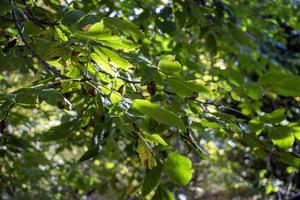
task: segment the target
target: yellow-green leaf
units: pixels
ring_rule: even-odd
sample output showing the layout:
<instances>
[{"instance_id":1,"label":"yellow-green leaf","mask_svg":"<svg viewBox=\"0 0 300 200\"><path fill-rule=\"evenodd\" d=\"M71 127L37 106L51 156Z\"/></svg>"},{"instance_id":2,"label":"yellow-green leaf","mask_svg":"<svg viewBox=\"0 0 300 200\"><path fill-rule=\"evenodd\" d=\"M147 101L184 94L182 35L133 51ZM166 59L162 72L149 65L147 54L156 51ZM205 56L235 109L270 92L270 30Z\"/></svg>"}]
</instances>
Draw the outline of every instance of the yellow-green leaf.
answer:
<instances>
[{"instance_id":1,"label":"yellow-green leaf","mask_svg":"<svg viewBox=\"0 0 300 200\"><path fill-rule=\"evenodd\" d=\"M156 134L151 134L144 132L145 139L146 139L150 142L155 144L156 145L160 144L166 146L168 145L160 135Z\"/></svg>"},{"instance_id":2,"label":"yellow-green leaf","mask_svg":"<svg viewBox=\"0 0 300 200\"><path fill-rule=\"evenodd\" d=\"M173 152L168 155L167 159L164 164L164 168L166 172L169 176L171 180L180 185L186 185L191 180L192 176L192 163L190 159L184 156L183 156L176 152Z\"/></svg>"},{"instance_id":3,"label":"yellow-green leaf","mask_svg":"<svg viewBox=\"0 0 300 200\"><path fill-rule=\"evenodd\" d=\"M284 149L292 147L294 143L295 138L293 134L292 133L291 129L288 127L276 127L270 130L269 135L273 143L274 144L280 148Z\"/></svg>"},{"instance_id":4,"label":"yellow-green leaf","mask_svg":"<svg viewBox=\"0 0 300 200\"><path fill-rule=\"evenodd\" d=\"M125 59L121 57L116 53L106 48L102 47L94 47L94 48L96 52L100 58L102 60L107 63L112 65L113 67L121 69L128 69L133 68L133 66L130 62Z\"/></svg>"},{"instance_id":5,"label":"yellow-green leaf","mask_svg":"<svg viewBox=\"0 0 300 200\"><path fill-rule=\"evenodd\" d=\"M157 165L156 161L152 154L151 150L147 143L145 142L143 138L139 138L138 141L137 151L139 155L141 162L144 164L145 168L151 169Z\"/></svg>"}]
</instances>

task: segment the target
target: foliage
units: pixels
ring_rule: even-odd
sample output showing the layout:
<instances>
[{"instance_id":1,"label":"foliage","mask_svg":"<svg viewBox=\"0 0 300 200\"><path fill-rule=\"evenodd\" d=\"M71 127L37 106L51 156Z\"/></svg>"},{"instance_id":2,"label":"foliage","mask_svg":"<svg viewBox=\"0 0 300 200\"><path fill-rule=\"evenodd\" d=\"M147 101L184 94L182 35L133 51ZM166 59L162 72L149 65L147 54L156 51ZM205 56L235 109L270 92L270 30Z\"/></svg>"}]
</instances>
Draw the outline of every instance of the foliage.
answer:
<instances>
[{"instance_id":1,"label":"foliage","mask_svg":"<svg viewBox=\"0 0 300 200\"><path fill-rule=\"evenodd\" d=\"M0 160L1 198L6 199L163 199L202 198L206 199L217 198L218 194L228 199L236 197L254 197L262 198L275 195L285 198L296 196L300 188L297 176L300 163L299 151L300 125L300 48L299 1L189 0L118 0L114 1L80 0L69 1L47 0L32 1L0 0L0 83L0 129L1 137Z\"/></svg>"}]
</instances>

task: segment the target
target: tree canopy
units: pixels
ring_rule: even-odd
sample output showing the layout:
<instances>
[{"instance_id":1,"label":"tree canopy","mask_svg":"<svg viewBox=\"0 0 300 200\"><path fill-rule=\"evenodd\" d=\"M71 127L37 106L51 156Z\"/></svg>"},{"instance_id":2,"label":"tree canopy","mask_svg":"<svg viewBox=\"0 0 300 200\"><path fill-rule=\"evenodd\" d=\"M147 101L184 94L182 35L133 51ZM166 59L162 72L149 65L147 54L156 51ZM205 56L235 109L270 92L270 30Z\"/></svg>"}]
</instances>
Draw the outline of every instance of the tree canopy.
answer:
<instances>
[{"instance_id":1,"label":"tree canopy","mask_svg":"<svg viewBox=\"0 0 300 200\"><path fill-rule=\"evenodd\" d=\"M83 0L0 0L0 187L1 199L147 199L160 200L258 198L296 199L300 194L299 166L300 162L300 2L295 0Z\"/></svg>"}]
</instances>

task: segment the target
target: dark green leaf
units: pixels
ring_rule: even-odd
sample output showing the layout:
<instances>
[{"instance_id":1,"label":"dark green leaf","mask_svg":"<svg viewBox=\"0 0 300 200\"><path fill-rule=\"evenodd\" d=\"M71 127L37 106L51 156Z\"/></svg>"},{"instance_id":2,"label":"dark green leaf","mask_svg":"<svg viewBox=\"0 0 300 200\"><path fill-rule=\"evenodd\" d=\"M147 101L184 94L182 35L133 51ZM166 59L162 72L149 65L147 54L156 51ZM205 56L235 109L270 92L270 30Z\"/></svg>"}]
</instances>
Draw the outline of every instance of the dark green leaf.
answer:
<instances>
[{"instance_id":1,"label":"dark green leaf","mask_svg":"<svg viewBox=\"0 0 300 200\"><path fill-rule=\"evenodd\" d=\"M65 26L72 25L76 24L79 19L85 15L85 13L83 11L79 10L72 10L70 11L63 17L61 22L63 23L61 24L67 25Z\"/></svg>"},{"instance_id":2,"label":"dark green leaf","mask_svg":"<svg viewBox=\"0 0 300 200\"><path fill-rule=\"evenodd\" d=\"M73 134L78 126L78 120L72 120L72 121L65 123L62 124L51 128L45 133L41 136L41 140L44 141L53 141L63 139Z\"/></svg>"},{"instance_id":3,"label":"dark green leaf","mask_svg":"<svg viewBox=\"0 0 300 200\"><path fill-rule=\"evenodd\" d=\"M143 34L140 30L138 26L137 26L131 22L127 20L118 18L105 18L104 21L104 23L107 27L112 29L112 30L116 29L119 31L123 32L128 36L132 37L136 43L139 40Z\"/></svg>"},{"instance_id":4,"label":"dark green leaf","mask_svg":"<svg viewBox=\"0 0 300 200\"><path fill-rule=\"evenodd\" d=\"M266 114L261 117L261 120L266 123L278 123L285 119L285 109L277 109L272 112L273 113Z\"/></svg>"},{"instance_id":5,"label":"dark green leaf","mask_svg":"<svg viewBox=\"0 0 300 200\"><path fill-rule=\"evenodd\" d=\"M166 188L161 186L160 185L156 191L155 195L153 196L152 200L175 200L175 198L173 194Z\"/></svg>"},{"instance_id":6,"label":"dark green leaf","mask_svg":"<svg viewBox=\"0 0 300 200\"><path fill-rule=\"evenodd\" d=\"M208 91L204 86L199 83L197 83L197 80L186 81L181 78L177 77L168 77L167 80L171 87L174 92L178 95L184 97L189 97L193 95L195 93L207 93Z\"/></svg>"},{"instance_id":7,"label":"dark green leaf","mask_svg":"<svg viewBox=\"0 0 300 200\"><path fill-rule=\"evenodd\" d=\"M79 162L83 162L91 158L93 158L100 154L102 150L102 146L101 145L97 145L89 149L82 155L78 161Z\"/></svg>"},{"instance_id":8,"label":"dark green leaf","mask_svg":"<svg viewBox=\"0 0 300 200\"><path fill-rule=\"evenodd\" d=\"M159 181L161 174L163 166L162 164L158 162L156 167L153 168L147 172L143 182L142 189L142 195L144 196L151 192L157 185Z\"/></svg>"},{"instance_id":9,"label":"dark green leaf","mask_svg":"<svg viewBox=\"0 0 300 200\"><path fill-rule=\"evenodd\" d=\"M292 75L279 72L269 72L262 76L259 80L260 84L270 89L277 94L284 96L300 96L300 86L299 88L300 82L300 76Z\"/></svg>"}]
</instances>

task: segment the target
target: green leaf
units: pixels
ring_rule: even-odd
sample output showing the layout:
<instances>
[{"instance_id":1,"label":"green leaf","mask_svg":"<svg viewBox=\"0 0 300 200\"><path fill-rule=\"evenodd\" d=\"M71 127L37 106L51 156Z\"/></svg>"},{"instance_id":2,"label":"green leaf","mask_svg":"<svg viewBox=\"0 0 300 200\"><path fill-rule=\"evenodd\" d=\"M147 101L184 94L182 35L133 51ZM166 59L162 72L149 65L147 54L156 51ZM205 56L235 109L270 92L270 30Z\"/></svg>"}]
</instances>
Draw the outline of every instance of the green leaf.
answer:
<instances>
[{"instance_id":1,"label":"green leaf","mask_svg":"<svg viewBox=\"0 0 300 200\"><path fill-rule=\"evenodd\" d=\"M156 134L151 134L144 132L143 133L145 137L145 139L146 139L152 143L154 143L156 145L160 144L166 146L168 145L160 135Z\"/></svg>"},{"instance_id":2,"label":"green leaf","mask_svg":"<svg viewBox=\"0 0 300 200\"><path fill-rule=\"evenodd\" d=\"M174 113L166 110L159 105L158 104L154 104L146 100L137 99L133 101L133 107L142 113L146 115L146 116L154 119L160 123L166 124L168 125L177 127L183 130L185 129L185 127L183 123L179 117Z\"/></svg>"},{"instance_id":3,"label":"green leaf","mask_svg":"<svg viewBox=\"0 0 300 200\"><path fill-rule=\"evenodd\" d=\"M184 156L183 156L176 152L173 152L169 154L164 164L164 168L166 173L167 173L171 180L180 185L184 185L188 184L192 177L192 163L190 159Z\"/></svg>"},{"instance_id":4,"label":"green leaf","mask_svg":"<svg viewBox=\"0 0 300 200\"><path fill-rule=\"evenodd\" d=\"M293 153L287 152L280 152L278 153L279 159L279 160L286 164L291 166L298 167L300 166L300 157L292 154Z\"/></svg>"},{"instance_id":5,"label":"green leaf","mask_svg":"<svg viewBox=\"0 0 300 200\"><path fill-rule=\"evenodd\" d=\"M117 30L122 32L128 36L132 37L136 43L140 38L141 38L143 34L140 30L138 26L137 26L131 22L127 20L118 18L105 18L104 20L105 26L113 30Z\"/></svg>"},{"instance_id":6,"label":"green leaf","mask_svg":"<svg viewBox=\"0 0 300 200\"><path fill-rule=\"evenodd\" d=\"M271 129L269 133L269 137L271 138L272 142L280 148L284 149L292 147L294 143L295 138L293 134L292 133L291 129L288 127L280 126L282 127L276 127Z\"/></svg>"},{"instance_id":7,"label":"green leaf","mask_svg":"<svg viewBox=\"0 0 300 200\"><path fill-rule=\"evenodd\" d=\"M158 162L156 167L153 168L147 172L143 182L142 189L142 195L145 196L151 192L157 185L159 181L163 167L163 165L162 164Z\"/></svg>"},{"instance_id":8,"label":"green leaf","mask_svg":"<svg viewBox=\"0 0 300 200\"><path fill-rule=\"evenodd\" d=\"M182 67L180 63L177 61L176 61L174 56L172 55L165 55L163 56L162 56L160 61L159 62L158 67L164 74L168 75L177 74L182 71Z\"/></svg>"},{"instance_id":9,"label":"green leaf","mask_svg":"<svg viewBox=\"0 0 300 200\"><path fill-rule=\"evenodd\" d=\"M57 106L58 102L63 100L63 98L62 94L58 91L52 88L48 88L50 89L45 89L41 90L38 94L41 101L42 100L51 105L56 106Z\"/></svg>"},{"instance_id":10,"label":"green leaf","mask_svg":"<svg viewBox=\"0 0 300 200\"><path fill-rule=\"evenodd\" d=\"M79 10L72 10L70 11L63 17L61 21L63 25L67 26L69 25L76 24L79 19L85 15L85 13L83 11Z\"/></svg>"},{"instance_id":11,"label":"green leaf","mask_svg":"<svg viewBox=\"0 0 300 200\"><path fill-rule=\"evenodd\" d=\"M54 26L54 28L58 37L64 42L68 41L68 38L58 26Z\"/></svg>"},{"instance_id":12,"label":"green leaf","mask_svg":"<svg viewBox=\"0 0 300 200\"><path fill-rule=\"evenodd\" d=\"M139 51L140 45L136 44L131 41L127 39L115 36L113 37L111 37L104 40L103 38L101 41L101 43L106 46L113 48L117 50L121 50L125 52Z\"/></svg>"},{"instance_id":13,"label":"green leaf","mask_svg":"<svg viewBox=\"0 0 300 200\"><path fill-rule=\"evenodd\" d=\"M156 161L152 154L152 150L150 146L147 144L143 138L139 138L138 141L137 151L139 155L141 161L144 165L145 168L150 169L151 169L157 165Z\"/></svg>"},{"instance_id":14,"label":"green leaf","mask_svg":"<svg viewBox=\"0 0 300 200\"><path fill-rule=\"evenodd\" d=\"M121 69L129 69L134 68L132 64L125 59L124 59L114 52L106 48L102 47L94 47L95 50L98 55L101 59L102 60L108 64L111 64L113 67Z\"/></svg>"},{"instance_id":15,"label":"green leaf","mask_svg":"<svg viewBox=\"0 0 300 200\"><path fill-rule=\"evenodd\" d=\"M300 126L295 126L291 128L296 139L300 141Z\"/></svg>"},{"instance_id":16,"label":"green leaf","mask_svg":"<svg viewBox=\"0 0 300 200\"><path fill-rule=\"evenodd\" d=\"M222 127L223 126L219 123L218 123L217 119L211 119L210 117L211 121L208 120L204 118L203 117L200 121L201 125L204 127L213 128L217 129Z\"/></svg>"},{"instance_id":17,"label":"green leaf","mask_svg":"<svg viewBox=\"0 0 300 200\"><path fill-rule=\"evenodd\" d=\"M300 140L300 126L299 122L292 122L288 124L288 127L291 129L292 133L297 140Z\"/></svg>"},{"instance_id":18,"label":"green leaf","mask_svg":"<svg viewBox=\"0 0 300 200\"><path fill-rule=\"evenodd\" d=\"M92 25L88 25L84 27L82 31L73 30L72 28L68 27L69 28L69 32L80 38L85 39L92 40L96 42L100 43L105 46L110 47L117 50L121 50L125 52L137 51L140 47L140 45L136 44L130 40L127 39L123 37L115 35L112 35L111 30L108 30L110 29L104 27L103 22L103 20Z\"/></svg>"},{"instance_id":19,"label":"green leaf","mask_svg":"<svg viewBox=\"0 0 300 200\"><path fill-rule=\"evenodd\" d=\"M257 137L253 134L245 134L245 135L243 139L244 143L249 146L255 155L256 155L261 159L265 159L265 158L267 155L266 151L262 148L261 147L261 142L258 137Z\"/></svg>"},{"instance_id":20,"label":"green leaf","mask_svg":"<svg viewBox=\"0 0 300 200\"><path fill-rule=\"evenodd\" d=\"M88 29L88 27L89 27L96 23L101 22L101 17L98 15L90 14L88 14L86 15L81 18L80 19L76 25L78 29L80 29L84 31Z\"/></svg>"},{"instance_id":21,"label":"green leaf","mask_svg":"<svg viewBox=\"0 0 300 200\"><path fill-rule=\"evenodd\" d=\"M183 80L182 78L176 77L169 77L168 76L167 81L170 85L173 91L178 95L182 97L189 97L193 95L195 93L205 93L209 91L205 88L205 87L198 83L197 84L197 80L187 81Z\"/></svg>"},{"instance_id":22,"label":"green leaf","mask_svg":"<svg viewBox=\"0 0 300 200\"><path fill-rule=\"evenodd\" d=\"M277 109L275 110L271 113L266 114L261 117L261 120L266 123L278 123L282 121L286 118L285 115L285 109L284 109L280 108L282 109Z\"/></svg>"},{"instance_id":23,"label":"green leaf","mask_svg":"<svg viewBox=\"0 0 300 200\"><path fill-rule=\"evenodd\" d=\"M112 69L112 68L108 62L107 61L107 60L102 59L107 57L102 56L101 58L97 53L91 53L90 57L91 57L94 62L106 72L113 76L114 78L115 74Z\"/></svg>"},{"instance_id":24,"label":"green leaf","mask_svg":"<svg viewBox=\"0 0 300 200\"><path fill-rule=\"evenodd\" d=\"M230 32L233 36L233 38L237 40L240 44L248 46L252 45L251 44L250 36L249 38L246 34L247 33L245 33L238 27L234 25L229 25L228 27Z\"/></svg>"},{"instance_id":25,"label":"green leaf","mask_svg":"<svg viewBox=\"0 0 300 200\"><path fill-rule=\"evenodd\" d=\"M218 48L216 40L214 34L210 33L211 34L207 34L206 39L206 45L213 57L214 56L217 54Z\"/></svg>"},{"instance_id":26,"label":"green leaf","mask_svg":"<svg viewBox=\"0 0 300 200\"><path fill-rule=\"evenodd\" d=\"M166 188L161 186L159 186L156 191L156 192L153 197L152 200L175 200L175 198L173 194Z\"/></svg>"},{"instance_id":27,"label":"green leaf","mask_svg":"<svg viewBox=\"0 0 300 200\"><path fill-rule=\"evenodd\" d=\"M0 0L0 6L1 4L0 9L0 15L4 15L11 10L12 6L10 2L8 1L10 0Z\"/></svg>"},{"instance_id":28,"label":"green leaf","mask_svg":"<svg viewBox=\"0 0 300 200\"><path fill-rule=\"evenodd\" d=\"M63 139L69 136L73 133L74 133L78 126L78 120L73 120L69 122L67 122L62 124L51 128L45 133L41 136L41 140L44 141L54 141L58 140Z\"/></svg>"},{"instance_id":29,"label":"green leaf","mask_svg":"<svg viewBox=\"0 0 300 200\"><path fill-rule=\"evenodd\" d=\"M261 86L260 86L256 84L247 84L245 87L245 91L249 97L255 100L259 100L262 97L263 93Z\"/></svg>"},{"instance_id":30,"label":"green leaf","mask_svg":"<svg viewBox=\"0 0 300 200\"><path fill-rule=\"evenodd\" d=\"M270 89L277 94L284 96L300 96L300 86L299 88L300 82L300 76L292 75L287 74L279 72L269 72L264 75L259 79L259 83L264 86Z\"/></svg>"},{"instance_id":31,"label":"green leaf","mask_svg":"<svg viewBox=\"0 0 300 200\"><path fill-rule=\"evenodd\" d=\"M193 1L189 1L189 6L192 16L196 19L199 24L202 24L206 22L206 20L204 16L205 12L204 14L200 8L201 7L194 2Z\"/></svg>"},{"instance_id":32,"label":"green leaf","mask_svg":"<svg viewBox=\"0 0 300 200\"><path fill-rule=\"evenodd\" d=\"M75 32L74 34L83 38L90 39L91 39L97 42L101 42L103 39L104 41L109 40L107 41L115 40L119 41L119 37L111 35L111 31L110 30L105 28L104 25L103 21L102 21L89 25L88 25L82 28L82 31L78 32L80 31Z\"/></svg>"},{"instance_id":33,"label":"green leaf","mask_svg":"<svg viewBox=\"0 0 300 200\"><path fill-rule=\"evenodd\" d=\"M33 106L39 103L40 103L38 95L38 91L37 89L27 88L22 88L8 95L8 99L13 103L15 103L22 106Z\"/></svg>"},{"instance_id":34,"label":"green leaf","mask_svg":"<svg viewBox=\"0 0 300 200\"><path fill-rule=\"evenodd\" d=\"M90 26L89 27L87 32L85 32L89 35L94 36L94 35L96 36L100 34L104 31L104 24L102 20L101 21L94 24ZM110 31L106 31L109 33L110 33Z\"/></svg>"},{"instance_id":35,"label":"green leaf","mask_svg":"<svg viewBox=\"0 0 300 200\"><path fill-rule=\"evenodd\" d=\"M8 99L12 102L22 106L33 106L42 103L42 101L44 101L49 104L55 106L57 105L58 101L62 101L63 98L61 93L60 93L56 90L52 88L22 88L8 95Z\"/></svg>"},{"instance_id":36,"label":"green leaf","mask_svg":"<svg viewBox=\"0 0 300 200\"><path fill-rule=\"evenodd\" d=\"M259 135L261 132L263 128L263 123L259 120L255 118L254 118L250 120L248 124L248 128L249 128L251 132L256 133L254 134Z\"/></svg>"},{"instance_id":37,"label":"green leaf","mask_svg":"<svg viewBox=\"0 0 300 200\"><path fill-rule=\"evenodd\" d=\"M78 161L79 162L83 162L91 158L93 158L100 154L100 153L102 150L102 146L98 145L95 146L89 149L82 155Z\"/></svg>"},{"instance_id":38,"label":"green leaf","mask_svg":"<svg viewBox=\"0 0 300 200\"><path fill-rule=\"evenodd\" d=\"M244 78L242 74L235 68L229 68L225 70L223 70L221 71L220 76L224 76L225 80L226 79L232 84L237 87L241 87L244 81L243 80Z\"/></svg>"}]
</instances>

